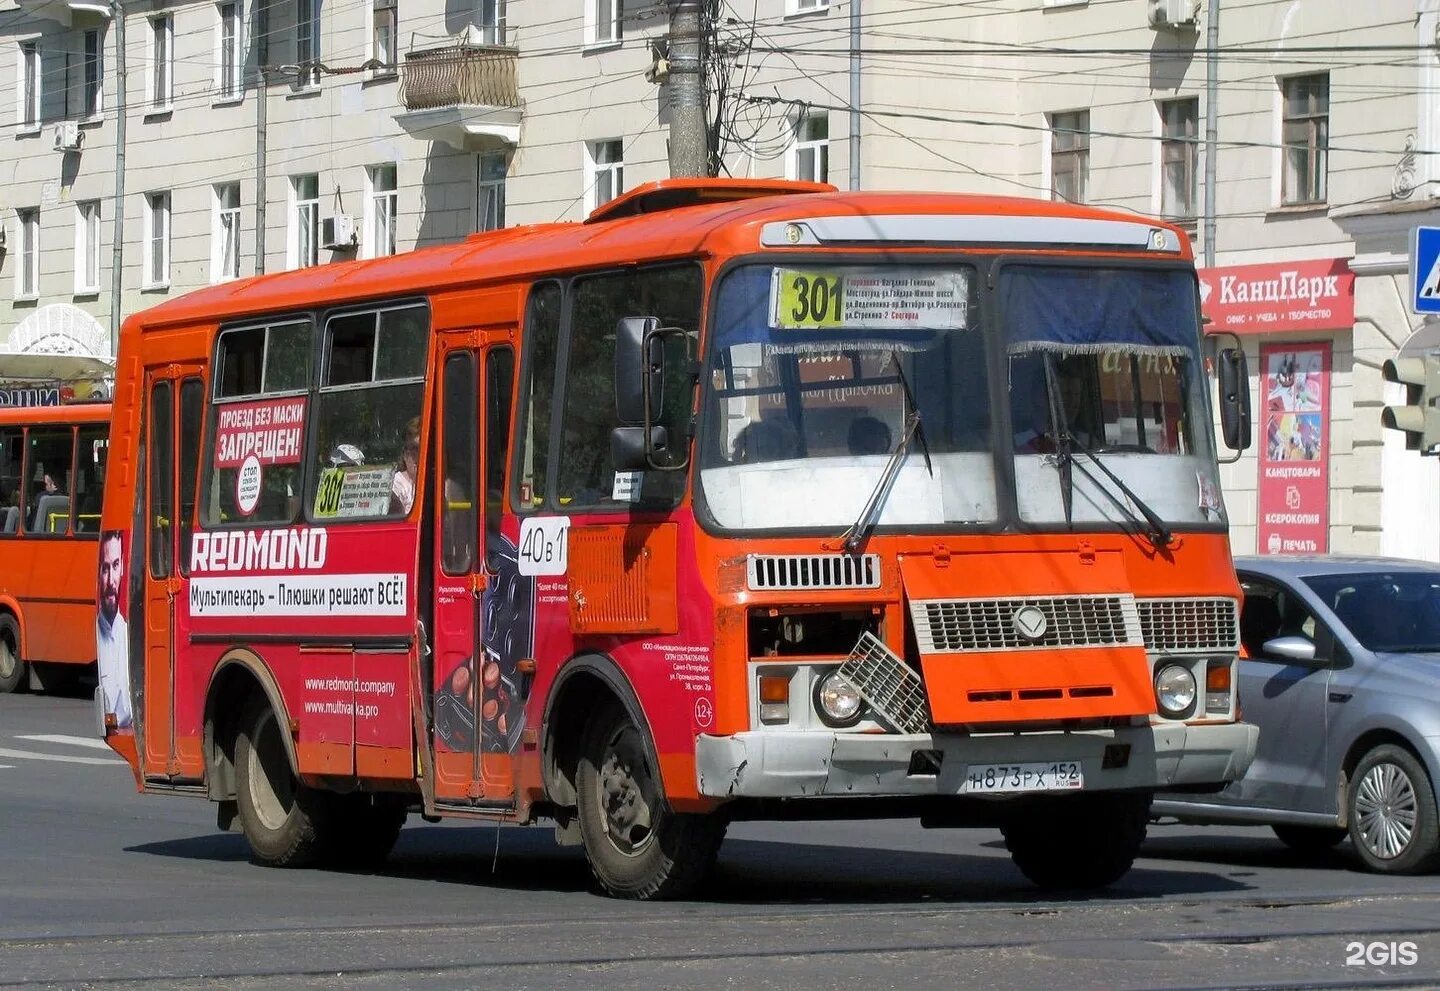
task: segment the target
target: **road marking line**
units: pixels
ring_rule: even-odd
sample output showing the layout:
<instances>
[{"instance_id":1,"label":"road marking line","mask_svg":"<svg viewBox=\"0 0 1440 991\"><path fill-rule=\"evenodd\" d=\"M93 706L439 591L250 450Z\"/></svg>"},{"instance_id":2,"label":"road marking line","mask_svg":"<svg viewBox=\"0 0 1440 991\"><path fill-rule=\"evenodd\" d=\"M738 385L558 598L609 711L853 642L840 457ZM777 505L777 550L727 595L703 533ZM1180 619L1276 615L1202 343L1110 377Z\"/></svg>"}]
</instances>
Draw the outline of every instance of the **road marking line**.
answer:
<instances>
[{"instance_id":1,"label":"road marking line","mask_svg":"<svg viewBox=\"0 0 1440 991\"><path fill-rule=\"evenodd\" d=\"M96 765L105 765L124 764L124 761L117 759L48 754L37 752L4 748L0 748L0 758L29 759L48 761Z\"/></svg>"},{"instance_id":2,"label":"road marking line","mask_svg":"<svg viewBox=\"0 0 1440 991\"><path fill-rule=\"evenodd\" d=\"M42 734L38 735L20 735L15 737L16 739L36 742L78 746L107 750L111 749L104 741L91 737L82 737L53 734Z\"/></svg>"}]
</instances>

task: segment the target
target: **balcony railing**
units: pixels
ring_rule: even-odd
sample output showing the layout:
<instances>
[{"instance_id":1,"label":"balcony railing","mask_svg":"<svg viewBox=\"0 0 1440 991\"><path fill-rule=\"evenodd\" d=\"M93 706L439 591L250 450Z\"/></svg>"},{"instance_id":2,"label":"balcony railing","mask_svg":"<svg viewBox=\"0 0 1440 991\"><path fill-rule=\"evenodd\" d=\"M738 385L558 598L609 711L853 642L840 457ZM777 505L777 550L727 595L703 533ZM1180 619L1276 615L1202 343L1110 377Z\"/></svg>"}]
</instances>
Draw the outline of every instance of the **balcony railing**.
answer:
<instances>
[{"instance_id":1,"label":"balcony railing","mask_svg":"<svg viewBox=\"0 0 1440 991\"><path fill-rule=\"evenodd\" d=\"M406 110L411 111L458 106L480 106L510 108L521 108L517 73L518 49L504 46L480 45L462 41L407 53L401 71L400 100Z\"/></svg>"}]
</instances>

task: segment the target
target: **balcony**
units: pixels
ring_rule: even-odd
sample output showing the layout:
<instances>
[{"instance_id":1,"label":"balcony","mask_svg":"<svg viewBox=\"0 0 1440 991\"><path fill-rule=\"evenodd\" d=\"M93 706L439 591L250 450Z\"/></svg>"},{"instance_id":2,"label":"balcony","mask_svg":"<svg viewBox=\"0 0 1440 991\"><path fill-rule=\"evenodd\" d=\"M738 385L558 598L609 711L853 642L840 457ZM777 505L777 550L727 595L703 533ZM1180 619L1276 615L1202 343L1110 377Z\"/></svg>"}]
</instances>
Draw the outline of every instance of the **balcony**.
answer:
<instances>
[{"instance_id":1,"label":"balcony","mask_svg":"<svg viewBox=\"0 0 1440 991\"><path fill-rule=\"evenodd\" d=\"M65 27L94 23L108 19L112 16L112 6L109 0L17 0L17 6L29 16L52 20Z\"/></svg>"},{"instance_id":2,"label":"balcony","mask_svg":"<svg viewBox=\"0 0 1440 991\"><path fill-rule=\"evenodd\" d=\"M474 31L460 35L443 45L407 52L400 73L400 101L402 108L395 119L407 133L422 140L441 141L461 151L474 152L502 150L518 143L523 110L519 93L516 48L477 42Z\"/></svg>"}]
</instances>

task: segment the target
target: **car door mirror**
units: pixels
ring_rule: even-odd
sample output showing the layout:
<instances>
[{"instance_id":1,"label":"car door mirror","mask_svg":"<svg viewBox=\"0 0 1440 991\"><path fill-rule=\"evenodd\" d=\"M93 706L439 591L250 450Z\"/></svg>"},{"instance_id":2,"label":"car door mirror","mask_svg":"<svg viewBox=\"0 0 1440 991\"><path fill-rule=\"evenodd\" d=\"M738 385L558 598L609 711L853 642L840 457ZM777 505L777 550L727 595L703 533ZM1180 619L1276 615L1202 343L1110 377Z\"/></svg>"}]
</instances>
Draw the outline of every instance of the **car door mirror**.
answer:
<instances>
[{"instance_id":1,"label":"car door mirror","mask_svg":"<svg viewBox=\"0 0 1440 991\"><path fill-rule=\"evenodd\" d=\"M1304 663L1314 662L1316 655L1315 644L1306 637L1295 635L1287 635L1266 640L1262 646L1262 652L1268 658Z\"/></svg>"}]
</instances>

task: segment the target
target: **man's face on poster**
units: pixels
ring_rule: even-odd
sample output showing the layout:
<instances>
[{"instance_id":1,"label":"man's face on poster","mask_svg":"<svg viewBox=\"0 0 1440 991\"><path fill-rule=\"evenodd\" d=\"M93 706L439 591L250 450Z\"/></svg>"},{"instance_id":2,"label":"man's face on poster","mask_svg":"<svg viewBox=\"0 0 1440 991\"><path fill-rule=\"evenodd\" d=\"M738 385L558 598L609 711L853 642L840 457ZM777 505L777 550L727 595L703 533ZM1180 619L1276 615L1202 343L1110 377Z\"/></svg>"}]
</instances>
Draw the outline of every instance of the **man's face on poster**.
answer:
<instances>
[{"instance_id":1,"label":"man's face on poster","mask_svg":"<svg viewBox=\"0 0 1440 991\"><path fill-rule=\"evenodd\" d=\"M100 608L107 623L113 623L118 611L118 606L123 574L122 542L118 534L102 539L100 561Z\"/></svg>"}]
</instances>

